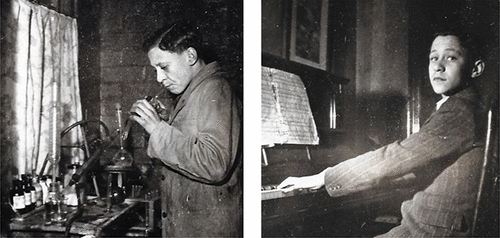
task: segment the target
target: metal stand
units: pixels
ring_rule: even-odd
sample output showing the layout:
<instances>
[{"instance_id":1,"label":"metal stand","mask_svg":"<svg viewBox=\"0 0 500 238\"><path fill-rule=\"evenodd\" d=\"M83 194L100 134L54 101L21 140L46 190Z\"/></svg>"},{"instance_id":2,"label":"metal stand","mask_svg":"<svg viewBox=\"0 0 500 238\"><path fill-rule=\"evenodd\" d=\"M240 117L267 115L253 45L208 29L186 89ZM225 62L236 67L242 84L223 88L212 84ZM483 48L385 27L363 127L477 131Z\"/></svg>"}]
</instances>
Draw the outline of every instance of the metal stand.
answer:
<instances>
[{"instance_id":1,"label":"metal stand","mask_svg":"<svg viewBox=\"0 0 500 238\"><path fill-rule=\"evenodd\" d=\"M114 194L113 191L113 174L117 174L117 180L120 180L120 179L124 180L126 172L132 171L134 167L128 166L122 166L110 165L105 168L105 170L108 174L107 189L106 208L107 206L106 212L111 212L111 210L113 203L118 203L123 202L121 201L125 199L125 192L126 190L119 186L124 183L123 182L122 180L122 184L118 181L117 182L117 188L123 190L123 199L119 199L118 196L121 194Z\"/></svg>"}]
</instances>

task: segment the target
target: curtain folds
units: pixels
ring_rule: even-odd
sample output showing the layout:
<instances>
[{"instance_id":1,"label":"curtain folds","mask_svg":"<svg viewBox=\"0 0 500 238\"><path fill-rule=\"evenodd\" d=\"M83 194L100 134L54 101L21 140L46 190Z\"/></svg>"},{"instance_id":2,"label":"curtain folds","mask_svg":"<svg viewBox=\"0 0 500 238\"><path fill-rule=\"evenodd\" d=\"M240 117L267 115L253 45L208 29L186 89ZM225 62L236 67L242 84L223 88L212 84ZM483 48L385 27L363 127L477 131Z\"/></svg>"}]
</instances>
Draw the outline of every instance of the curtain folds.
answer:
<instances>
[{"instance_id":1,"label":"curtain folds","mask_svg":"<svg viewBox=\"0 0 500 238\"><path fill-rule=\"evenodd\" d=\"M65 16L47 8L24 0L12 0L11 9L11 16L6 24L11 37L7 38L4 70L2 77L2 111L5 115L2 119L2 148L7 150L2 152L2 156L8 156L17 174L30 173L35 169L38 174L45 158L54 146L54 142L63 144L78 144L82 138L81 131L75 129L63 137L61 141L54 140L55 133L59 134L66 127L82 119L78 75L78 39L76 19ZM83 161L83 151L77 148L61 150L61 158L78 158L79 162ZM56 109L59 113L55 114Z\"/></svg>"}]
</instances>

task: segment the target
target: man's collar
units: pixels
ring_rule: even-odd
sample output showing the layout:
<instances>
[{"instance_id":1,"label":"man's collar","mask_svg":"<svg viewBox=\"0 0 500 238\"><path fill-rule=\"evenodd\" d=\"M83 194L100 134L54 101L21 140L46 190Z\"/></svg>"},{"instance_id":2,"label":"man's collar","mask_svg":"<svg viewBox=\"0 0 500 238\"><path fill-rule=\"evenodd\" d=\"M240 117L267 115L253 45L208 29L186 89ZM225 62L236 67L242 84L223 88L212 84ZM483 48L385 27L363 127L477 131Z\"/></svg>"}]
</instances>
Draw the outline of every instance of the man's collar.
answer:
<instances>
[{"instance_id":1,"label":"man's collar","mask_svg":"<svg viewBox=\"0 0 500 238\"><path fill-rule=\"evenodd\" d=\"M437 102L436 105L436 110L440 110L439 109L443 103L447 101L449 97L449 96L442 95L442 99Z\"/></svg>"},{"instance_id":2,"label":"man's collar","mask_svg":"<svg viewBox=\"0 0 500 238\"><path fill-rule=\"evenodd\" d=\"M443 95L443 98L439 101L436 104L436 110L440 108L443 103L446 102L449 97L460 98L468 100L474 100L474 99L477 95L477 94L474 87L470 86L469 87L462 89L464 90L459 91L454 94L450 96L447 96Z\"/></svg>"},{"instance_id":3,"label":"man's collar","mask_svg":"<svg viewBox=\"0 0 500 238\"><path fill-rule=\"evenodd\" d=\"M184 91L184 92L178 95L178 98L183 97L183 95L187 95L189 96L194 89L210 75L216 73L220 69L219 65L217 61L214 61L206 65L201 69L199 71L192 79L187 87Z\"/></svg>"}]
</instances>

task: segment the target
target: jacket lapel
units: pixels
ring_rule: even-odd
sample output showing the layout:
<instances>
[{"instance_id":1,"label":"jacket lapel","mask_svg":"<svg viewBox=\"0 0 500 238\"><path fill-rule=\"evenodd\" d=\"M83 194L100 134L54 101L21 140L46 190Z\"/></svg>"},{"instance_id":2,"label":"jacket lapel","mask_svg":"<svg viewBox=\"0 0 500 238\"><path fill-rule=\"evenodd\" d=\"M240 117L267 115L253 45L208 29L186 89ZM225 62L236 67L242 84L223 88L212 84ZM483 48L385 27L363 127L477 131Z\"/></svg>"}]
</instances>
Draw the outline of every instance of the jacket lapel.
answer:
<instances>
[{"instance_id":1,"label":"jacket lapel","mask_svg":"<svg viewBox=\"0 0 500 238\"><path fill-rule=\"evenodd\" d=\"M173 111L169 116L168 124L171 124L174 120L180 111L186 104L187 100L195 89L210 75L214 74L218 71L219 67L218 63L216 61L206 65L203 69L200 70L197 75L195 75L184 92L180 95Z\"/></svg>"},{"instance_id":2,"label":"jacket lapel","mask_svg":"<svg viewBox=\"0 0 500 238\"><path fill-rule=\"evenodd\" d=\"M449 97L453 97L462 98L471 101L475 96L476 95L473 88L471 87L469 87ZM436 114L437 110L435 108L434 110L427 120L425 121L423 125L427 124L434 116ZM444 103L445 104L448 102L444 102L443 104L440 108L443 108ZM448 100L449 102L449 99Z\"/></svg>"},{"instance_id":3,"label":"jacket lapel","mask_svg":"<svg viewBox=\"0 0 500 238\"><path fill-rule=\"evenodd\" d=\"M176 102L175 107L173 111L169 116L169 118L167 122L170 126L171 125L173 121L176 117L181 109L185 106L186 102L185 98L183 97L182 97Z\"/></svg>"}]
</instances>

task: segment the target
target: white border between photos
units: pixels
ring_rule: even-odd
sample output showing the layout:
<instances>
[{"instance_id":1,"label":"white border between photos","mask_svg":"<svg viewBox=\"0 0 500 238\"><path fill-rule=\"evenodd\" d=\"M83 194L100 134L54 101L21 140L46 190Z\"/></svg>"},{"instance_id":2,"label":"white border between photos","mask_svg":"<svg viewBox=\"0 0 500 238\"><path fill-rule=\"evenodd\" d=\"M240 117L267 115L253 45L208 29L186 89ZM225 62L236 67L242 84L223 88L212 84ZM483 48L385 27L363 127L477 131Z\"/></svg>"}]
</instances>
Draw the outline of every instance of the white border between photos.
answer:
<instances>
[{"instance_id":1,"label":"white border between photos","mask_svg":"<svg viewBox=\"0 0 500 238\"><path fill-rule=\"evenodd\" d=\"M261 182L260 153L261 129L260 121L261 89L261 24L261 1L252 1L246 0L244 3L244 30L243 34L244 56L243 80L244 84L243 130L244 176L244 199L243 201L244 213L243 225L244 237L261 237L261 192L260 194Z\"/></svg>"}]
</instances>

